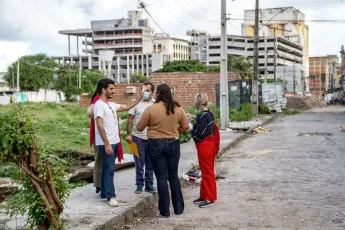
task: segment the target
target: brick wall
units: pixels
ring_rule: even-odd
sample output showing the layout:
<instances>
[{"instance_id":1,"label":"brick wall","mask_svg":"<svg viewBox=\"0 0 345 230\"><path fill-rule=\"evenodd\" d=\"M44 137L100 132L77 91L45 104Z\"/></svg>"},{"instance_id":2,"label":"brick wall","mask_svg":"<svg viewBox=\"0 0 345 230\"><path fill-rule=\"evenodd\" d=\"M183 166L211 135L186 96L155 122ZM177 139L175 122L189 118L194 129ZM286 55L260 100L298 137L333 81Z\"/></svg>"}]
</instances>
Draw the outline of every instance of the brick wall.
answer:
<instances>
[{"instance_id":1,"label":"brick wall","mask_svg":"<svg viewBox=\"0 0 345 230\"><path fill-rule=\"evenodd\" d=\"M168 84L171 88L173 92L174 98L184 107L190 107L194 105L194 97L197 92L205 92L208 96L211 103L216 103L216 89L215 85L220 82L220 73L154 73L152 77L152 83L156 86L163 83ZM115 86L115 92L114 102L121 104L127 104L133 100L139 93L141 88L141 84L120 84ZM90 98L86 95L80 95L80 107L88 107L90 103ZM133 95L126 95L126 86L136 86L137 90L136 89L137 93ZM230 81L242 79L238 73L228 73L228 80Z\"/></svg>"},{"instance_id":2,"label":"brick wall","mask_svg":"<svg viewBox=\"0 0 345 230\"><path fill-rule=\"evenodd\" d=\"M216 89L215 85L220 82L220 73L154 73L152 77L152 82L156 85L163 83L168 84L171 88L173 90L175 99L184 107L189 107L194 105L194 98L197 92L203 92L207 94L211 103L216 103ZM242 79L238 73L228 73L228 79L229 81Z\"/></svg>"},{"instance_id":3,"label":"brick wall","mask_svg":"<svg viewBox=\"0 0 345 230\"><path fill-rule=\"evenodd\" d=\"M141 85L143 84L139 84L135 83L136 84L119 84L115 85L115 95L112 101L114 101L119 104L127 104L129 103L136 98L136 97L141 90ZM79 101L80 107L88 107L90 104L90 100L91 100L87 94L84 94L80 96L80 103ZM135 86L136 88L136 94L132 94L128 95L126 93L126 87L128 86Z\"/></svg>"}]
</instances>

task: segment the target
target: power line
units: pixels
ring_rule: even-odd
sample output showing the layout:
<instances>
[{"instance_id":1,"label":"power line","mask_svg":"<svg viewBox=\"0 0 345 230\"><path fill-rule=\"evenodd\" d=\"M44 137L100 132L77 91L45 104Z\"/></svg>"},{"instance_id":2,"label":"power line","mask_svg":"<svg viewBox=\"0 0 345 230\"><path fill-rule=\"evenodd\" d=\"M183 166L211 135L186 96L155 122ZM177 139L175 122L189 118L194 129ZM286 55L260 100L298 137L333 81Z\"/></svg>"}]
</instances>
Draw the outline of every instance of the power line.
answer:
<instances>
[{"instance_id":1,"label":"power line","mask_svg":"<svg viewBox=\"0 0 345 230\"><path fill-rule=\"evenodd\" d=\"M177 40L171 37L170 36L170 35L165 32L162 28L151 15L148 11L146 7L145 3L139 0L137 0L139 4L139 7L144 10L159 28L166 36L174 41L178 44L182 46Z\"/></svg>"},{"instance_id":2,"label":"power line","mask_svg":"<svg viewBox=\"0 0 345 230\"><path fill-rule=\"evenodd\" d=\"M189 15L194 18L200 21L208 23L217 23L219 22L209 21L205 21L201 18L195 16L188 11L176 0L174 0L179 7Z\"/></svg>"},{"instance_id":3,"label":"power line","mask_svg":"<svg viewBox=\"0 0 345 230\"><path fill-rule=\"evenodd\" d=\"M193 0L191 0L195 5L207 12L212 14L220 16L219 15L221 14L217 13L214 13L209 11L200 5L198 4Z\"/></svg>"},{"instance_id":4,"label":"power line","mask_svg":"<svg viewBox=\"0 0 345 230\"><path fill-rule=\"evenodd\" d=\"M345 19L334 19L326 20L328 19L323 19L317 20L319 19L303 20L290 20L283 19L279 20L262 20L260 21L267 22L267 21L274 22L291 22L300 23L309 22L326 23L345 23ZM242 18L244 19L236 18L227 18L229 19L237 21L250 20L252 20L252 18Z\"/></svg>"},{"instance_id":5,"label":"power line","mask_svg":"<svg viewBox=\"0 0 345 230\"><path fill-rule=\"evenodd\" d=\"M230 25L241 33L242 33L242 30L237 27L233 24L232 24L230 20L227 20Z\"/></svg>"},{"instance_id":6,"label":"power line","mask_svg":"<svg viewBox=\"0 0 345 230\"><path fill-rule=\"evenodd\" d=\"M184 20L179 19L179 17L176 17L176 19L188 27L188 28L192 29L194 27L192 27L183 21ZM166 10L166 11L170 13L170 11L162 4L161 4L160 0L156 0L159 5L162 5L160 6ZM177 16L175 15L174 15L171 13L173 16Z\"/></svg>"},{"instance_id":7,"label":"power line","mask_svg":"<svg viewBox=\"0 0 345 230\"><path fill-rule=\"evenodd\" d=\"M194 8L192 4L188 1L186 1L184 2L192 6L189 7L190 8L195 12L196 12L198 16L201 15L201 18L205 17L208 21L209 19L204 16L205 15L201 13L195 9ZM188 8L188 6L186 7Z\"/></svg>"}]
</instances>

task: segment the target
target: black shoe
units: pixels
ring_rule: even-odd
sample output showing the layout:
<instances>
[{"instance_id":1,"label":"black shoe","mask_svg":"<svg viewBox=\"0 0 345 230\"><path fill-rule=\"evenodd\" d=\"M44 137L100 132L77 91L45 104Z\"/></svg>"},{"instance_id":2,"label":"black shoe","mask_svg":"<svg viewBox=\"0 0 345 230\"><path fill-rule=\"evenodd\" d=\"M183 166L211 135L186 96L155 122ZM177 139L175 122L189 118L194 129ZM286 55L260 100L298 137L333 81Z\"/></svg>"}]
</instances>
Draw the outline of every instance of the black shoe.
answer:
<instances>
[{"instance_id":1,"label":"black shoe","mask_svg":"<svg viewBox=\"0 0 345 230\"><path fill-rule=\"evenodd\" d=\"M135 189L135 194L142 194L142 186L140 185L138 185L136 191Z\"/></svg>"},{"instance_id":2,"label":"black shoe","mask_svg":"<svg viewBox=\"0 0 345 230\"><path fill-rule=\"evenodd\" d=\"M205 199L199 198L193 201L194 204L199 204L204 201L205 201Z\"/></svg>"},{"instance_id":3,"label":"black shoe","mask_svg":"<svg viewBox=\"0 0 345 230\"><path fill-rule=\"evenodd\" d=\"M156 188L152 185L146 185L145 188L145 192L156 193Z\"/></svg>"},{"instance_id":4,"label":"black shoe","mask_svg":"<svg viewBox=\"0 0 345 230\"><path fill-rule=\"evenodd\" d=\"M96 193L99 193L100 191L100 187L96 187Z\"/></svg>"},{"instance_id":5,"label":"black shoe","mask_svg":"<svg viewBox=\"0 0 345 230\"><path fill-rule=\"evenodd\" d=\"M214 203L213 201L208 201L206 200L202 202L199 204L200 209L201 208L206 208L215 204Z\"/></svg>"}]
</instances>

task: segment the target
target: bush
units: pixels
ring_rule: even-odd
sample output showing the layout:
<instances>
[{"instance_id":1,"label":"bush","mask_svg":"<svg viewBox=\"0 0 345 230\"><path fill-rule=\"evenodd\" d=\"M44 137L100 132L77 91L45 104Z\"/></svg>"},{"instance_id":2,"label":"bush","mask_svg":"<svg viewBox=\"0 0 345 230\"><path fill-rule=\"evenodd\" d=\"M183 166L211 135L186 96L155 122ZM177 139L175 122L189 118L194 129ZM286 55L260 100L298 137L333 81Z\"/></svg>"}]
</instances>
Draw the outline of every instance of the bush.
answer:
<instances>
[{"instance_id":1,"label":"bush","mask_svg":"<svg viewBox=\"0 0 345 230\"><path fill-rule=\"evenodd\" d=\"M63 228L63 222L60 216L64 209L63 205L69 194L70 189L66 178L67 174L64 162L55 156L50 154L36 143L37 140L35 132L37 122L35 122L32 115L27 113L21 106L17 106L8 113L0 113L0 157L4 164L9 164L16 165L20 172L20 178L21 187L18 193L9 199L7 207L7 212L11 217L18 214L25 215L23 214L28 213L27 224L30 229L34 229L37 227L40 229L54 229L58 230Z\"/></svg>"}]
</instances>

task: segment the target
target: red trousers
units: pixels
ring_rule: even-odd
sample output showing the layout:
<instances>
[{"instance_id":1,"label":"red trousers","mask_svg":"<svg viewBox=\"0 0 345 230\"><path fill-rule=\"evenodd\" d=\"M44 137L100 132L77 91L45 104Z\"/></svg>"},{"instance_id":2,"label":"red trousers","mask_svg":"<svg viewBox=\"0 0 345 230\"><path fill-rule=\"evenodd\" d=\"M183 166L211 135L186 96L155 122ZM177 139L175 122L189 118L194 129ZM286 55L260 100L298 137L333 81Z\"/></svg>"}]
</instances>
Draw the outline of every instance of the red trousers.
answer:
<instances>
[{"instance_id":1,"label":"red trousers","mask_svg":"<svg viewBox=\"0 0 345 230\"><path fill-rule=\"evenodd\" d=\"M216 181L214 167L217 152L216 151L216 147L214 135L206 138L202 141L196 144L198 155L198 159L201 172L202 176L200 191L200 198L210 201L217 201L217 194Z\"/></svg>"}]
</instances>

